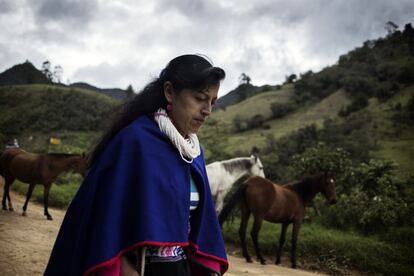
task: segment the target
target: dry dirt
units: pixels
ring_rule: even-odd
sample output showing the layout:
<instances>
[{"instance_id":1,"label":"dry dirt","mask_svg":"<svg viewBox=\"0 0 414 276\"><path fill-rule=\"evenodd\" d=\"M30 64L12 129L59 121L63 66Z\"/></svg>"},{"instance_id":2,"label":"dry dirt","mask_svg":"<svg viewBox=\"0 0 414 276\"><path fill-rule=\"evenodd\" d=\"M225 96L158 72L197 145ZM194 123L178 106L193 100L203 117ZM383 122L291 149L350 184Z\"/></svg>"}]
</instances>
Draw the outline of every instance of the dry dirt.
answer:
<instances>
[{"instance_id":1,"label":"dry dirt","mask_svg":"<svg viewBox=\"0 0 414 276\"><path fill-rule=\"evenodd\" d=\"M63 219L64 211L57 209L49 208L54 220L49 222L43 214L43 206L30 201L27 212L28 216L26 217L21 216L22 208L24 201L23 197L15 193L11 192L14 212L0 210L0 275L42 275L46 265L55 239L59 228ZM249 264L239 257L229 255L229 260L230 266L226 275L230 276L247 275L284 275L288 276L309 275L322 275L304 271L296 270L271 264L263 266L258 263ZM0 176L0 183L1 197L3 194L3 180Z\"/></svg>"}]
</instances>

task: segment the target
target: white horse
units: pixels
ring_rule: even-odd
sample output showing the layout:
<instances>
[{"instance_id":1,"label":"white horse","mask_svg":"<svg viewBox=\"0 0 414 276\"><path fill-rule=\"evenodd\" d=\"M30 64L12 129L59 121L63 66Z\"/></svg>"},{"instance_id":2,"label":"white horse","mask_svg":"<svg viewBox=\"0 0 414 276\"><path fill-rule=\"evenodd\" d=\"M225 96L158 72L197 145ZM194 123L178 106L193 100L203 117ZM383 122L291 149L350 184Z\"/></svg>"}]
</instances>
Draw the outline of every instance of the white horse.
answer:
<instances>
[{"instance_id":1,"label":"white horse","mask_svg":"<svg viewBox=\"0 0 414 276\"><path fill-rule=\"evenodd\" d=\"M222 161L218 161L211 163L206 166L209 183L213 198L215 198L215 202L216 212L218 213L222 210L223 206L223 202L226 195L231 189L235 182L242 177L247 176L258 176L265 177L262 163L257 155L252 155L249 157L240 157Z\"/></svg>"}]
</instances>

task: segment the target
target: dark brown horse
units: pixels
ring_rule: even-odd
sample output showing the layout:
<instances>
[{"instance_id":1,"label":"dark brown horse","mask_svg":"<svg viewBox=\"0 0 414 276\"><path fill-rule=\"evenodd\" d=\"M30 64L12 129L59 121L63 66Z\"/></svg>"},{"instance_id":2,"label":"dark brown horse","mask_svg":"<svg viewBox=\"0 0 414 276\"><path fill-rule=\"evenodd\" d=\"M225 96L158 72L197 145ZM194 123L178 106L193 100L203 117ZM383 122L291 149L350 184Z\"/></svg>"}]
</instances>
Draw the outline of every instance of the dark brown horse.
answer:
<instances>
[{"instance_id":1,"label":"dark brown horse","mask_svg":"<svg viewBox=\"0 0 414 276\"><path fill-rule=\"evenodd\" d=\"M252 212L254 219L251 235L254 245L257 257L263 265L266 262L261 253L258 240L260 230L263 220L275 223L282 223L282 228L279 245L277 253L276 264L280 264L282 248L285 241L286 232L289 224L293 224L292 238L291 257L292 267L296 269L296 254L297 240L301 224L305 216L306 205L311 202L317 193L321 192L326 198L328 203L332 204L336 203L335 179L333 175L329 173L324 173L309 177L301 181L294 183L283 185L275 184L268 180L258 176L249 178L246 182L243 183L230 199L219 216L221 226L237 202L241 201L241 222L239 232L243 254L247 262L252 262L251 258L247 250L245 236L249 217Z\"/></svg>"},{"instance_id":2,"label":"dark brown horse","mask_svg":"<svg viewBox=\"0 0 414 276\"><path fill-rule=\"evenodd\" d=\"M44 214L48 220L52 220L52 216L48 213L48 198L51 185L56 179L60 173L71 170L80 174L84 177L87 169L87 162L84 156L72 154L35 154L27 152L19 148L11 148L3 152L0 157L0 173L5 179L4 191L2 203L3 210L7 210L6 203L8 199L8 209L13 212L13 209L9 193L10 186L11 186L15 179L30 185L26 196L26 200L23 209L23 215L25 216L28 203L36 184L42 184L44 187Z\"/></svg>"}]
</instances>

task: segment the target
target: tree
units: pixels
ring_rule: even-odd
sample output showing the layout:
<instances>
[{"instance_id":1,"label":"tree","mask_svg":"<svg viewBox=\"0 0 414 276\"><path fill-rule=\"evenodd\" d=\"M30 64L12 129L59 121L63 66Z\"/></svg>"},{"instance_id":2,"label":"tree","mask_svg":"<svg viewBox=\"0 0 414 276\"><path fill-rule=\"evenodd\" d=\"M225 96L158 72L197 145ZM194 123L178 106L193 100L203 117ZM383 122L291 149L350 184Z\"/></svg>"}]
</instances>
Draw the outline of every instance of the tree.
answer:
<instances>
[{"instance_id":1,"label":"tree","mask_svg":"<svg viewBox=\"0 0 414 276\"><path fill-rule=\"evenodd\" d=\"M388 34L388 36L390 36L394 33L395 33L398 28L398 24L397 26L394 22L390 21L389 21L385 24L385 28Z\"/></svg>"},{"instance_id":2,"label":"tree","mask_svg":"<svg viewBox=\"0 0 414 276\"><path fill-rule=\"evenodd\" d=\"M54 67L53 75L56 82L61 83L61 81L63 74L63 70L62 66L58 65Z\"/></svg>"},{"instance_id":3,"label":"tree","mask_svg":"<svg viewBox=\"0 0 414 276\"><path fill-rule=\"evenodd\" d=\"M127 98L129 98L133 96L134 94L135 93L133 88L131 84L129 85L128 86L126 90L126 94Z\"/></svg>"},{"instance_id":4,"label":"tree","mask_svg":"<svg viewBox=\"0 0 414 276\"><path fill-rule=\"evenodd\" d=\"M286 76L286 80L285 83L288 84L293 83L297 78L296 74L292 74L288 76Z\"/></svg>"},{"instance_id":5,"label":"tree","mask_svg":"<svg viewBox=\"0 0 414 276\"><path fill-rule=\"evenodd\" d=\"M51 63L49 61L45 61L44 63L43 61L42 68L41 72L46 76L46 78L52 82L53 80L53 73L51 71Z\"/></svg>"},{"instance_id":6,"label":"tree","mask_svg":"<svg viewBox=\"0 0 414 276\"><path fill-rule=\"evenodd\" d=\"M242 73L239 78L240 84L245 84L249 85L251 80L251 79L247 74L243 73Z\"/></svg>"},{"instance_id":7,"label":"tree","mask_svg":"<svg viewBox=\"0 0 414 276\"><path fill-rule=\"evenodd\" d=\"M293 156L294 163L293 164L297 172L298 176L317 173L322 172L332 172L338 174L345 170L350 164L349 153L341 148L333 148L328 146L323 143L318 143L318 145L314 147L306 149L303 153L299 154Z\"/></svg>"}]
</instances>

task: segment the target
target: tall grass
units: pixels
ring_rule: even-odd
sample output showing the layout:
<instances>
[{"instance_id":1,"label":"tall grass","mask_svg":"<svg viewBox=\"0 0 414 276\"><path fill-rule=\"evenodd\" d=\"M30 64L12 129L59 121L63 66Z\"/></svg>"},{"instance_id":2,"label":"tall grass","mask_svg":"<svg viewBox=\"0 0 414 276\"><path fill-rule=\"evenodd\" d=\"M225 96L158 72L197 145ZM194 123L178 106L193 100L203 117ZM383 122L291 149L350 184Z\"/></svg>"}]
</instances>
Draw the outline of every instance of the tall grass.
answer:
<instances>
[{"instance_id":1,"label":"tall grass","mask_svg":"<svg viewBox=\"0 0 414 276\"><path fill-rule=\"evenodd\" d=\"M311 270L319 270L334 275L344 275L352 273L356 270L362 272L375 275L414 275L414 254L412 249L414 245L412 236L414 235L414 228L395 229L386 234L374 236L364 236L358 233L350 231L342 231L325 228L317 224L304 223L300 230L297 252L299 267ZM280 225L264 222L260 234L260 243L263 253L268 256L267 259L271 264L275 261L280 233ZM238 230L240 219L235 219L233 223L225 223L223 230L223 234L226 242L235 245L239 245ZM289 254L291 246L291 227L290 225L287 235L282 258L282 262L290 266ZM249 253L254 256L253 246L248 234L247 236ZM402 233L404 238L398 238ZM250 225L247 231L250 231Z\"/></svg>"}]
</instances>

